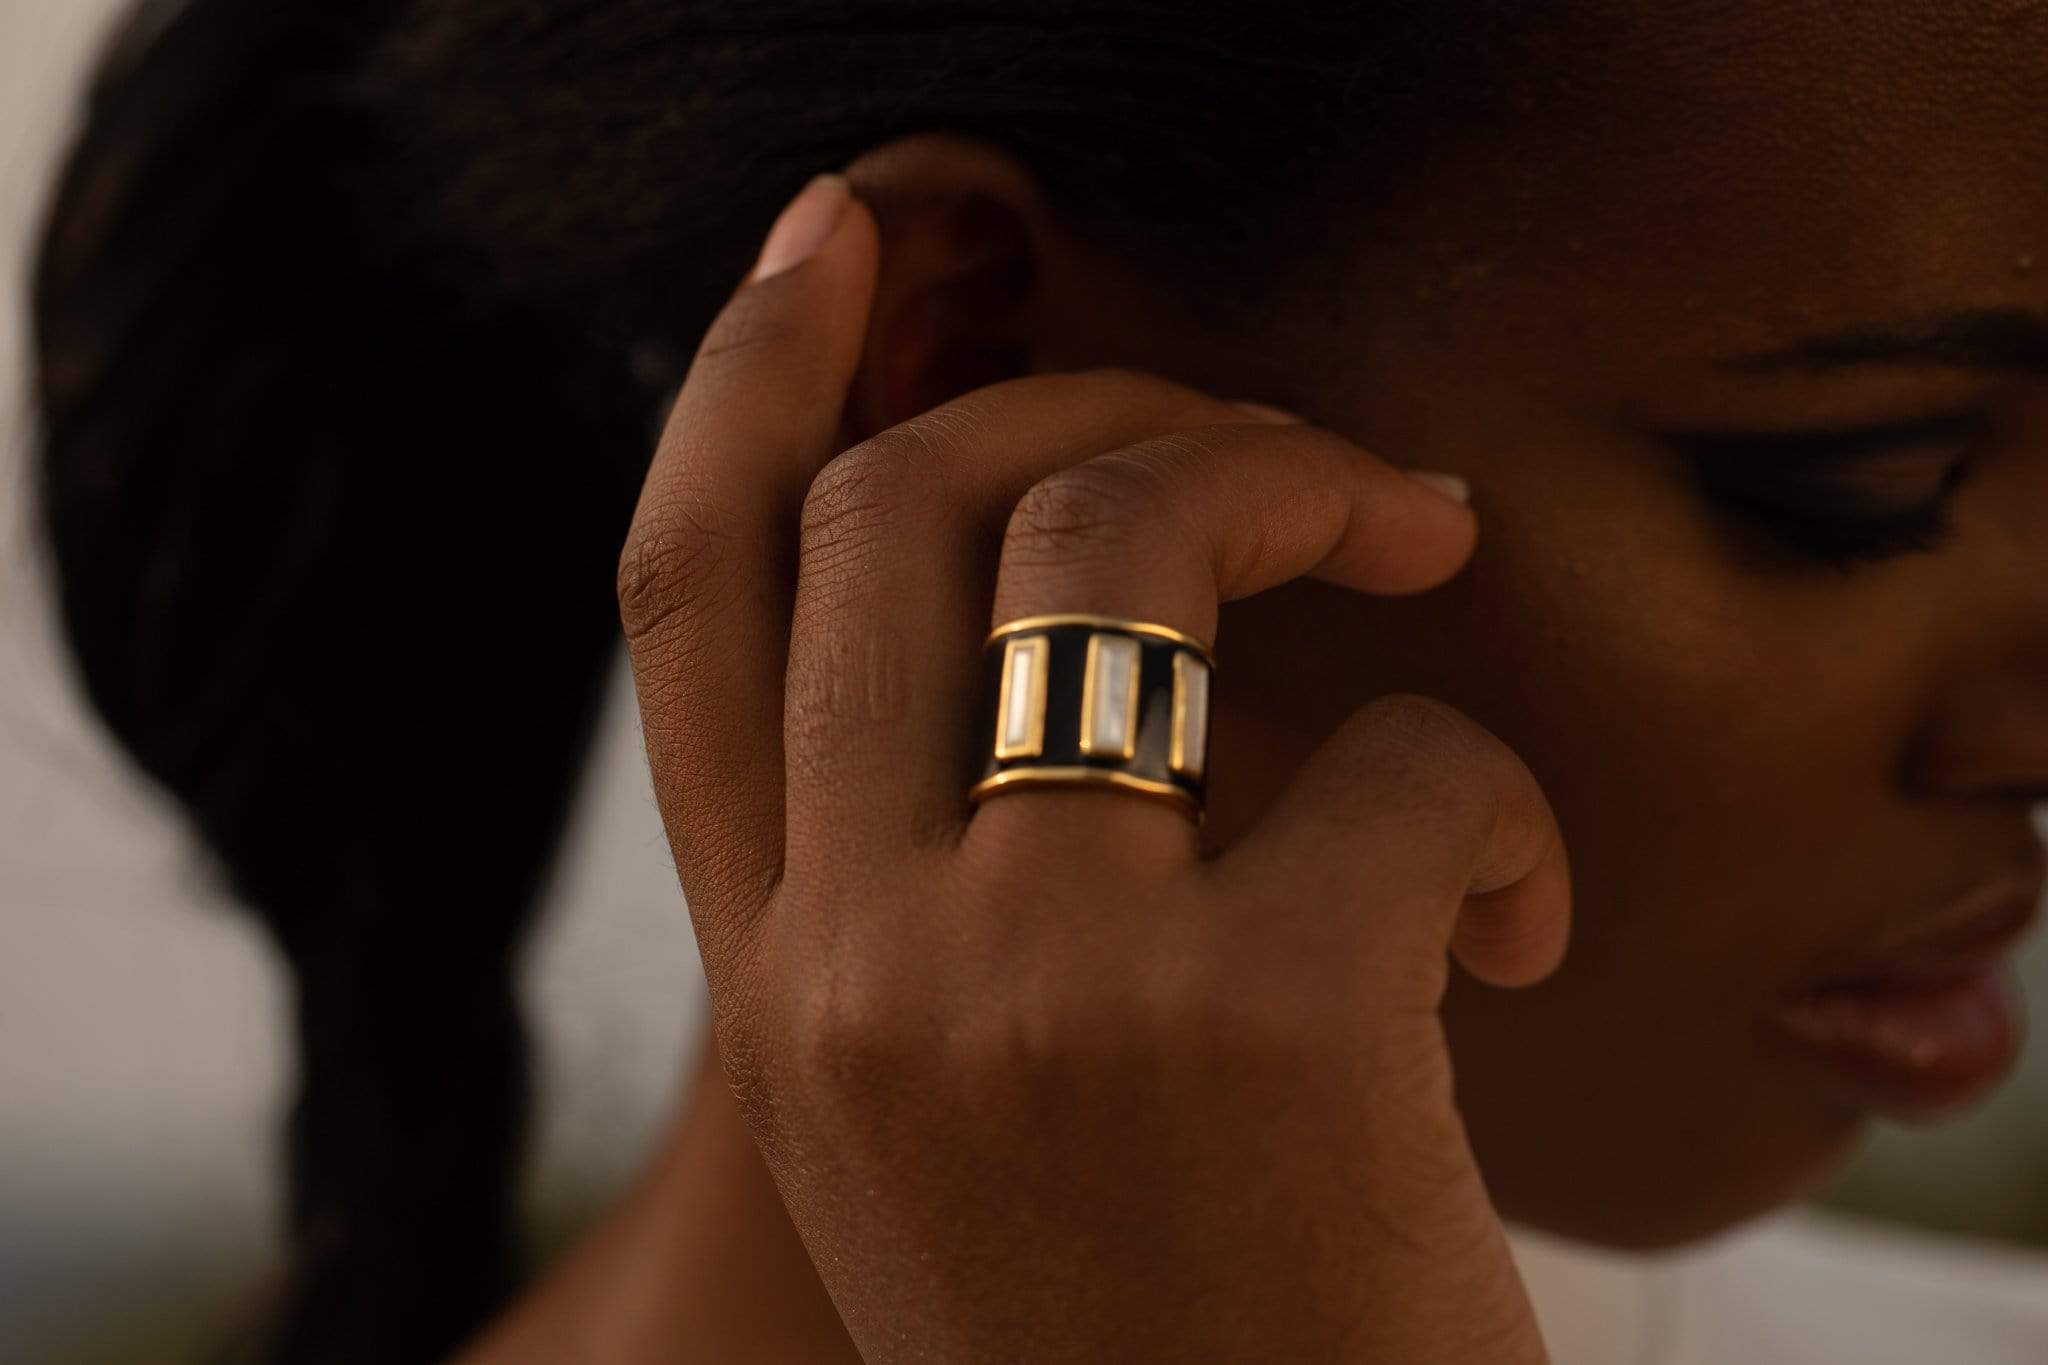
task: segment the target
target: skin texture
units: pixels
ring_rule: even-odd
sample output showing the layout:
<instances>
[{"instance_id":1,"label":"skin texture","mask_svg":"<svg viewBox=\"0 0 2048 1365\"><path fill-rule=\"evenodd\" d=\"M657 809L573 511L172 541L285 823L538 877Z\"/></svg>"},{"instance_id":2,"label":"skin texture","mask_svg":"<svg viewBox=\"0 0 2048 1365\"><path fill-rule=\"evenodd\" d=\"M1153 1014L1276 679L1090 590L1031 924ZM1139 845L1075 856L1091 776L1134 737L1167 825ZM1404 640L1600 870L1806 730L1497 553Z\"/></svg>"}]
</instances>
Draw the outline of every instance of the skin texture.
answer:
<instances>
[{"instance_id":1,"label":"skin texture","mask_svg":"<svg viewBox=\"0 0 2048 1365\"><path fill-rule=\"evenodd\" d=\"M704 957L720 1049L752 1135L847 1328L866 1360L1183 1358L1540 1362L1546 1354L1456 1112L1438 1010L1452 955L1481 980L1512 987L1554 970L1568 930L1569 872L1551 811L1524 764L1468 718L1426 697L1383 696L1347 720L1245 838L1219 849L1176 809L1092 790L1037 792L964 809L959 782L975 761L979 622L1075 608L1214 633L1216 607L1307 573L1357 592L1410 594L1442 583L1471 553L1469 510L1328 430L1114 367L985 387L845 450L840 417L872 318L878 228L837 177L822 177L783 215L751 279L710 328L675 404L620 564L619 591L653 777ZM1000 563L972 553L998 527Z\"/></svg>"},{"instance_id":2,"label":"skin texture","mask_svg":"<svg viewBox=\"0 0 2048 1365\"><path fill-rule=\"evenodd\" d=\"M1530 162L1473 167L1456 177L1410 236L1438 247L1393 254L1371 273L1344 356L1358 382L1279 394L1376 449L1470 475L1484 531L1468 573L1424 599L1370 602L1305 585L1238 608L1220 639L1284 641L1287 665L1263 674L1240 668L1220 752L1302 754L1306 737L1364 695L1407 688L1451 701L1511 742L1555 802L1576 867L1574 947L1554 979L1515 997L1457 985L1446 1008L1466 1111L1490 1182L1509 1214L1603 1241L1654 1246L1707 1232L1806 1188L1855 1134L1861 1117L1800 1059L1782 1055L1751 1024L1768 1004L1998 871L2039 860L2026 809L2048 787L2048 488L2048 391L2041 374L1909 365L1761 376L1717 374L1712 358L1777 348L1806 335L1980 308L2044 310L2048 284L2048 88L2038 79L2043 10L1967 6L1869 21L1793 13L1760 35L1723 23L1712 65L1684 39L1616 61L1620 76ZM1954 506L1953 547L1838 575L1718 519L1643 426L1787 429L1907 418L1958 408L1987 413L1997 434ZM1909 453L1853 482L1903 506L1932 494L1953 449ZM1234 821L1261 799L1238 785L1219 816Z\"/></svg>"},{"instance_id":3,"label":"skin texture","mask_svg":"<svg viewBox=\"0 0 2048 1365\"><path fill-rule=\"evenodd\" d=\"M1563 967L1541 984L1503 992L1453 970L1443 1008L1461 1115L1493 1202L1503 1215L1617 1245L1663 1246L1719 1229L1809 1188L1841 1157L1867 1116L1762 1023L1775 1004L1902 933L1987 876L2039 867L2028 809L2048 792L2048 538L2048 386L2042 366L1890 363L1739 373L1715 362L1854 327L1902 326L1972 308L2048 313L2048 16L2038 4L1887 5L1879 15L1807 6L1708 6L1615 31L1612 48L1537 120L1462 154L1396 205L1357 205L1359 259L1327 284L1331 307L1292 314L1265 336L1215 336L1046 217L1023 173L990 150L927 138L881 150L848 169L881 225L881 284L843 435L859 440L978 382L1101 364L1134 365L1221 395L1277 401L1397 465L1455 470L1471 479L1478 537L1470 562L1440 588L1393 598L1302 580L1222 608L1209 834L1227 846L1251 830L1318 745L1370 699L1399 691L1442 699L1504 741L1542 787L1571 855L1573 936ZM1909 419L1954 409L1983 415L1991 434L1951 507L1957 534L1944 548L1838 572L1716 506L1659 428L1792 430ZM817 1302L791 1256L736 1256L705 1272L720 1233L701 1203L655 1181L621 1206L613 1228L678 1227L697 1255L657 1294L546 1288L507 1337L596 1317L745 1342L744 1306ZM715 1083L700 1084L669 1160L726 1189L753 1189L756 1227L780 1213L735 1131L740 1113ZM1958 452L1930 446L1842 480L1893 506L1924 501ZM1021 295L976 287L1021 258L1033 268Z\"/></svg>"}]
</instances>

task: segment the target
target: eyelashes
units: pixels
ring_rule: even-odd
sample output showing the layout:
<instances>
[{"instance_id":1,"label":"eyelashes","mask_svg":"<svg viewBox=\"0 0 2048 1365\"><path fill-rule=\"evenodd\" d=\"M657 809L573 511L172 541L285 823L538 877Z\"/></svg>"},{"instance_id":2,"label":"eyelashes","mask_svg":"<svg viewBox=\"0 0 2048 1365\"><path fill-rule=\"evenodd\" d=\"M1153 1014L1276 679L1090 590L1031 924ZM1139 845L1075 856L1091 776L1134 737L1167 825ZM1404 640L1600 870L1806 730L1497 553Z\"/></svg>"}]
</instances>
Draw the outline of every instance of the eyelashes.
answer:
<instances>
[{"instance_id":1,"label":"eyelashes","mask_svg":"<svg viewBox=\"0 0 2048 1365\"><path fill-rule=\"evenodd\" d=\"M1879 426L1784 432L1670 431L1661 434L1685 460L1702 495L1742 530L1767 535L1773 544L1813 564L1845 572L1911 554L1936 552L1952 544L1955 534L1949 507L1951 496L1974 473L1989 421L1983 412L1961 412ZM1905 503L1870 488L1872 475L1897 471L1902 460L1912 472L1938 462L1942 471L1933 493Z\"/></svg>"},{"instance_id":2,"label":"eyelashes","mask_svg":"<svg viewBox=\"0 0 2048 1365\"><path fill-rule=\"evenodd\" d=\"M1854 498L1844 498L1839 513L1812 505L1790 508L1743 494L1714 489L1710 495L1728 510L1801 553L1838 570L1849 570L1911 554L1936 552L1948 547L1956 537L1947 494L1917 505L1875 513L1853 509ZM1952 467L1959 475L1946 486L1951 489L1961 482L1973 463L1964 459Z\"/></svg>"}]
</instances>

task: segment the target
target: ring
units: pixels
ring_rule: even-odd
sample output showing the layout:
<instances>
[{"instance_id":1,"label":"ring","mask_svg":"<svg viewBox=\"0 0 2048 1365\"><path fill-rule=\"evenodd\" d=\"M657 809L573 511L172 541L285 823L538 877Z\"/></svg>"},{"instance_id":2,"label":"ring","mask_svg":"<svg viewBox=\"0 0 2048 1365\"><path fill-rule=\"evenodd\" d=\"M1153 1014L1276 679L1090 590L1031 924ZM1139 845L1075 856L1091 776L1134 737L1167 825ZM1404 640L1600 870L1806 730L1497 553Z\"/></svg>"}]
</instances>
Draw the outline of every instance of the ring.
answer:
<instances>
[{"instance_id":1,"label":"ring","mask_svg":"<svg viewBox=\"0 0 2048 1365\"><path fill-rule=\"evenodd\" d=\"M1216 662L1208 646L1181 631L1146 622L1088 614L1056 614L1017 619L994 628L985 641L984 712L993 744L984 773L967 794L976 805L991 796L1045 786L1098 786L1168 800L1200 822L1205 800L1210 682Z\"/></svg>"}]
</instances>

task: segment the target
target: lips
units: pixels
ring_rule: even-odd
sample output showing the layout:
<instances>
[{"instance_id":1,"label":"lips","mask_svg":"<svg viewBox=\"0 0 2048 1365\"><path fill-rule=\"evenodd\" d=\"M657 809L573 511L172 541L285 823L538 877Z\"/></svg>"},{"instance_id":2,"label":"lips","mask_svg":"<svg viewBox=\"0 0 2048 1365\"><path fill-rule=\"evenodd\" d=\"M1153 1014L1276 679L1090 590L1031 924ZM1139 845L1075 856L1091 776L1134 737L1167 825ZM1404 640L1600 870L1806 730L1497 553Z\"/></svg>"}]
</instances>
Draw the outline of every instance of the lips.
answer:
<instances>
[{"instance_id":1,"label":"lips","mask_svg":"<svg viewBox=\"0 0 2048 1365\"><path fill-rule=\"evenodd\" d=\"M1797 995L1771 1017L1784 1036L1825 1068L1838 1090L1860 1107L1904 1121L1944 1117L1982 1097L2004 1074L2018 1053L2023 1031L2020 1001L2004 958L2036 919L2044 887L2038 873L1987 882L1926 921L1862 956L1842 972Z\"/></svg>"}]
</instances>

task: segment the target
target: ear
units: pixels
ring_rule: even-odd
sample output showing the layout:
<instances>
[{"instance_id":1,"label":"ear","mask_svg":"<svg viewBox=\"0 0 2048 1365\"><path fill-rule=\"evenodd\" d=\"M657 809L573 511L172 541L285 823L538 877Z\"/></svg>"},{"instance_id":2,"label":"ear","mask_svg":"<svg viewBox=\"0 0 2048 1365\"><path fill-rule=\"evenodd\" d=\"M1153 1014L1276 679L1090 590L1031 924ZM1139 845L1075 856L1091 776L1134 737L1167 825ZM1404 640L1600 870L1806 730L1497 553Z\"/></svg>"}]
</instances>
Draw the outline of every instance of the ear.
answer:
<instances>
[{"instance_id":1,"label":"ear","mask_svg":"<svg viewBox=\"0 0 2048 1365\"><path fill-rule=\"evenodd\" d=\"M881 239L879 278L866 346L852 388L846 418L847 435L860 440L971 389L1043 368L1058 345L1049 344L1049 292L1068 296L1079 258L1053 222L1035 178L1009 154L984 144L948 134L919 134L882 145L851 161L842 172L877 218Z\"/></svg>"}]
</instances>

